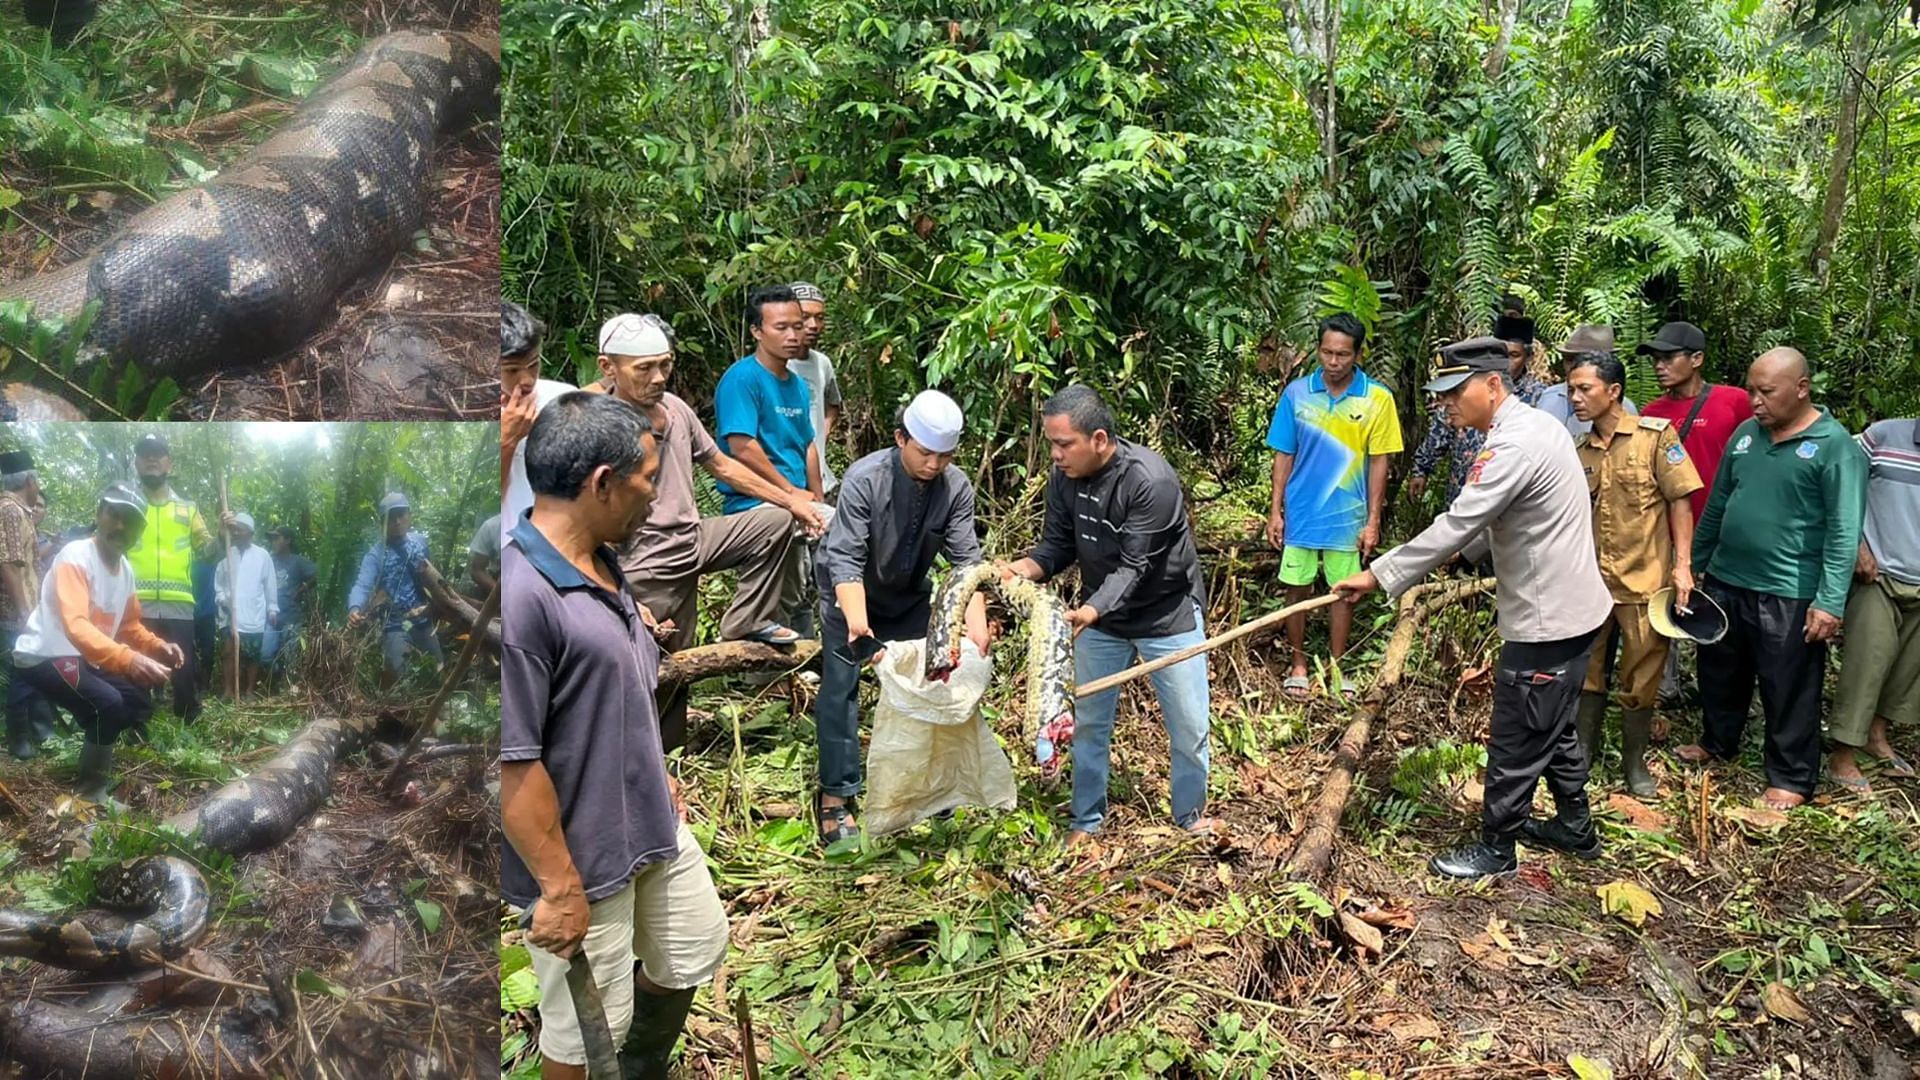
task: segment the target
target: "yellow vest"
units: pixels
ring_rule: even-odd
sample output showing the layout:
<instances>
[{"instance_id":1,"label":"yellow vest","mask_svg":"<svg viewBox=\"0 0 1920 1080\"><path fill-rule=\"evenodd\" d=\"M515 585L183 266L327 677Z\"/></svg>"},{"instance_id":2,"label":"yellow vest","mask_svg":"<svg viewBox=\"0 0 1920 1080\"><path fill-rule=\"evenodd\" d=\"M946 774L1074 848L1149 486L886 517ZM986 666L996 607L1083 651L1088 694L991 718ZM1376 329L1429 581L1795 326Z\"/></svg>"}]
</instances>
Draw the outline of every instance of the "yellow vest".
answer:
<instances>
[{"instance_id":1,"label":"yellow vest","mask_svg":"<svg viewBox=\"0 0 1920 1080\"><path fill-rule=\"evenodd\" d=\"M146 527L139 542L127 554L135 573L138 598L143 602L165 601L192 604L194 600L191 577L191 562L193 555L193 525L195 513L194 505L176 496L172 502L160 505L150 505L146 517Z\"/></svg>"}]
</instances>

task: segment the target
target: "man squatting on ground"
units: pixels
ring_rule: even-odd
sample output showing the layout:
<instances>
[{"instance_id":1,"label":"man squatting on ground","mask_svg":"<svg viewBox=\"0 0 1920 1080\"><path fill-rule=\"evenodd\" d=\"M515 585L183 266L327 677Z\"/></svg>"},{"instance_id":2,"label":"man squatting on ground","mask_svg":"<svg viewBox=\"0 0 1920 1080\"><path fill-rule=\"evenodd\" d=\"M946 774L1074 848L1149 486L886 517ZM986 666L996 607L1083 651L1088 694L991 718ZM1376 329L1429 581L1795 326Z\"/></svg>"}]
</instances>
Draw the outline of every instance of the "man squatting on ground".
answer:
<instances>
[{"instance_id":1,"label":"man squatting on ground","mask_svg":"<svg viewBox=\"0 0 1920 1080\"><path fill-rule=\"evenodd\" d=\"M623 579L614 546L631 535L647 514L660 457L645 415L615 398L578 391L551 402L530 428L525 459L535 505L512 531L503 553L502 751L503 897L519 908L533 907L528 945L542 989L540 1046L547 1080L585 1077L586 1048L566 983L569 956L584 949L629 1076L662 1079L697 986L710 980L724 960L729 936L725 914L661 747L655 700L661 653Z\"/></svg>"}]
</instances>

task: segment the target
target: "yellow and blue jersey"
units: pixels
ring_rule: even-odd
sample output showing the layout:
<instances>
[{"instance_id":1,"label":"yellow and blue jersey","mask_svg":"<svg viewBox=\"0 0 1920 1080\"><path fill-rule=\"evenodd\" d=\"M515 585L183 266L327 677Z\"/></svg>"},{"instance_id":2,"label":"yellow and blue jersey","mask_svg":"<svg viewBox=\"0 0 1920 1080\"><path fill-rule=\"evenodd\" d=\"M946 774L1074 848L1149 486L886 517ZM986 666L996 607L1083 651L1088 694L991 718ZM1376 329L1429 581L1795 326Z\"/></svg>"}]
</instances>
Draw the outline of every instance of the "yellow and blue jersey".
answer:
<instances>
[{"instance_id":1,"label":"yellow and blue jersey","mask_svg":"<svg viewBox=\"0 0 1920 1080\"><path fill-rule=\"evenodd\" d=\"M1285 388L1271 423L1266 442L1272 450L1294 457L1284 495L1286 545L1317 550L1355 550L1368 512L1369 457L1402 452L1402 436L1392 392L1357 369L1349 386L1337 398L1328 392L1320 371L1293 381Z\"/></svg>"}]
</instances>

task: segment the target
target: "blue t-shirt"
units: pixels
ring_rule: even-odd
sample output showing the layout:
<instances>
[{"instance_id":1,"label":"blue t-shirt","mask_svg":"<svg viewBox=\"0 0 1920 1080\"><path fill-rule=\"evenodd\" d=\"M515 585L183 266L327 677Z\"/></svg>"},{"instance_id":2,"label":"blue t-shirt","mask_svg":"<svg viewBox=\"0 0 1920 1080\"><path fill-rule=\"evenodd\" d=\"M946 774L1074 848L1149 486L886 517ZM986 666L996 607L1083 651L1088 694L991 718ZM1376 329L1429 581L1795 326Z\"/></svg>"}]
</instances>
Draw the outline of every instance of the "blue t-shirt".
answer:
<instances>
[{"instance_id":1,"label":"blue t-shirt","mask_svg":"<svg viewBox=\"0 0 1920 1080\"><path fill-rule=\"evenodd\" d=\"M1369 457L1400 453L1404 446L1392 392L1356 369L1347 390L1337 397L1330 396L1319 371L1289 383L1276 409L1267 438L1269 449L1294 457L1284 496L1286 545L1305 549L1355 551L1368 514Z\"/></svg>"},{"instance_id":2,"label":"blue t-shirt","mask_svg":"<svg viewBox=\"0 0 1920 1080\"><path fill-rule=\"evenodd\" d=\"M723 453L728 452L727 436L738 434L756 439L780 475L797 488L807 488L807 453L815 436L810 414L811 393L805 380L790 370L784 381L767 370L752 354L734 363L723 375L715 390L716 425L713 432ZM723 508L726 513L735 513L761 505L761 500L737 492L723 481L715 485L724 497Z\"/></svg>"}]
</instances>

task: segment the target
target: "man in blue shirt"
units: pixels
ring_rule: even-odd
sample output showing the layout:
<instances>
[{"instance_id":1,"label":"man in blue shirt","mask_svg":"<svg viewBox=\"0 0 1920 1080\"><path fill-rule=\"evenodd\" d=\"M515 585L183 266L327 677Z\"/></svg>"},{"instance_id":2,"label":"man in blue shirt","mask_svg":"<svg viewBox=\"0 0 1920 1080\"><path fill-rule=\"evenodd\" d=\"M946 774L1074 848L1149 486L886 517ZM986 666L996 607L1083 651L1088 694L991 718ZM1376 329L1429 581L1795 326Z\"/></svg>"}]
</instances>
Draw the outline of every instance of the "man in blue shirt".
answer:
<instances>
[{"instance_id":1,"label":"man in blue shirt","mask_svg":"<svg viewBox=\"0 0 1920 1080\"><path fill-rule=\"evenodd\" d=\"M363 558L349 596L349 624L356 627L368 617L370 607L384 607L382 646L384 665L378 684L383 691L391 686L405 667L409 651L417 651L431 658L437 672L445 657L432 631L434 619L427 613L428 583L436 574L428 560L428 546L425 534L410 529L410 506L404 494L392 492L380 499L379 510L384 529L383 539L369 550Z\"/></svg>"},{"instance_id":2,"label":"man in blue shirt","mask_svg":"<svg viewBox=\"0 0 1920 1080\"><path fill-rule=\"evenodd\" d=\"M804 495L816 503L824 503L821 463L812 420L812 396L806 379L789 364L807 355L806 313L790 285L759 287L748 295L746 317L756 350L729 367L715 388L715 433L724 452L789 496ZM782 590L781 609L789 626L804 601L806 564L799 560L790 564ZM717 479L725 514L736 514L762 505L762 500Z\"/></svg>"},{"instance_id":3,"label":"man in blue shirt","mask_svg":"<svg viewBox=\"0 0 1920 1080\"><path fill-rule=\"evenodd\" d=\"M1393 394L1359 369L1365 346L1366 330L1353 315L1339 313L1320 322L1318 342L1319 370L1287 385L1272 420L1266 443L1275 452L1268 540L1283 552L1280 576L1292 602L1305 601L1316 578L1323 575L1329 585L1358 573L1379 542L1390 456L1404 450ZM1305 700L1310 693L1304 612L1287 620L1293 663L1283 689L1292 700ZM1336 667L1335 693L1352 694L1353 686L1337 668L1346 651L1353 608L1342 601L1332 611L1330 651Z\"/></svg>"}]
</instances>

